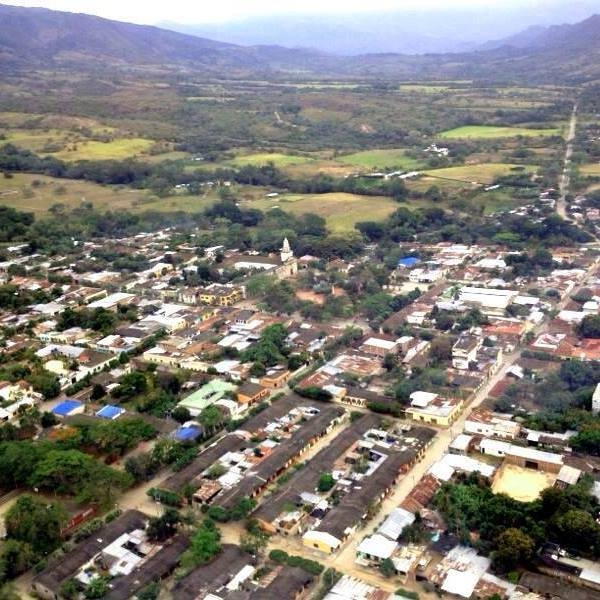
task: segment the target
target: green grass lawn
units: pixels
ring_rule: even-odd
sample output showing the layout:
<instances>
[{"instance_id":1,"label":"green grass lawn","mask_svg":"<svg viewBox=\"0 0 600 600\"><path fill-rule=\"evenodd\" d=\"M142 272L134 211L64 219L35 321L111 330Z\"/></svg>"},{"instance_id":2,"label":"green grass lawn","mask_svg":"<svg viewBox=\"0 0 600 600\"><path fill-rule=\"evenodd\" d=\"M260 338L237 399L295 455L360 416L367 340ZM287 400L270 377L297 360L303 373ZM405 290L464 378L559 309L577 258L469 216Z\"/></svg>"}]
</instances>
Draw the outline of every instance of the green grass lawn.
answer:
<instances>
[{"instance_id":1,"label":"green grass lawn","mask_svg":"<svg viewBox=\"0 0 600 600\"><path fill-rule=\"evenodd\" d=\"M146 152L156 143L152 140L141 138L119 138L106 143L97 141L83 141L70 144L67 149L52 155L57 158L68 161L85 160L96 160L125 159Z\"/></svg>"},{"instance_id":2,"label":"green grass lawn","mask_svg":"<svg viewBox=\"0 0 600 600\"><path fill-rule=\"evenodd\" d=\"M395 167L408 170L419 168L423 164L419 160L406 156L406 151L403 149L374 149L372 150L364 151L337 157L335 160L342 163L354 166L373 169L378 168L386 169Z\"/></svg>"},{"instance_id":3,"label":"green grass lawn","mask_svg":"<svg viewBox=\"0 0 600 600\"><path fill-rule=\"evenodd\" d=\"M526 172L531 173L536 171L537 167L533 165L518 165L507 163L484 163L478 164L429 170L424 172L427 176L460 180L460 181L483 183L492 183L497 177L521 172L513 169L523 167Z\"/></svg>"},{"instance_id":4,"label":"green grass lawn","mask_svg":"<svg viewBox=\"0 0 600 600\"><path fill-rule=\"evenodd\" d=\"M398 203L387 197L370 197L344 193L327 193L329 194L305 195L283 195L278 198L272 199L264 198L250 203L247 205L265 211L277 207L284 211L295 214L312 213L322 216L327 222L328 227L335 233L346 233L354 230L354 225L358 222L367 220L382 221L398 208Z\"/></svg>"},{"instance_id":5,"label":"green grass lawn","mask_svg":"<svg viewBox=\"0 0 600 600\"><path fill-rule=\"evenodd\" d=\"M295 165L308 163L312 160L306 157L290 155L279 153L259 153L242 156L239 156L231 160L225 162L226 165L242 167L247 165L258 166L265 165L271 161L276 167L281 168Z\"/></svg>"},{"instance_id":6,"label":"green grass lawn","mask_svg":"<svg viewBox=\"0 0 600 600\"><path fill-rule=\"evenodd\" d=\"M507 127L485 126L465 126L445 131L440 134L441 138L449 139L472 138L486 139L499 138L506 138L518 136L533 137L562 135L562 130L558 128L535 129L516 127Z\"/></svg>"}]
</instances>

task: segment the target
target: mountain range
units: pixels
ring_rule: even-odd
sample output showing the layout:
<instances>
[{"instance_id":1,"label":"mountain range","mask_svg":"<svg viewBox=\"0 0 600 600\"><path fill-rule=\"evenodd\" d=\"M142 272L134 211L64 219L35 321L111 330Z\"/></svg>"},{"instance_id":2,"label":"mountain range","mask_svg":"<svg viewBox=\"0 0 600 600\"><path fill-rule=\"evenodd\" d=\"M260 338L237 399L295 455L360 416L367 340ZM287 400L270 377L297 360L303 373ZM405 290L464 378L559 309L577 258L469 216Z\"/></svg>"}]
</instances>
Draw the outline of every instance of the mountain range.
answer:
<instances>
[{"instance_id":1,"label":"mountain range","mask_svg":"<svg viewBox=\"0 0 600 600\"><path fill-rule=\"evenodd\" d=\"M485 44L478 50L449 54L404 55L392 53L340 56L316 50L269 45L242 46L150 26L129 24L88 15L0 5L0 71L33 66L108 69L128 68L147 69L151 66L162 69L187 70L214 76L240 77L267 73L275 77L337 76L371 78L427 79L468 77L482 79L489 78L538 82L556 82L575 83L600 78L600 16L596 15L576 24L530 28L517 35Z\"/></svg>"},{"instance_id":2,"label":"mountain range","mask_svg":"<svg viewBox=\"0 0 600 600\"><path fill-rule=\"evenodd\" d=\"M530 26L549 26L559 23L575 23L586 18L598 9L597 0L571 0L567 3L562 0L529 0L518 5L509 2L468 5L464 3L459 9L452 2L433 10L424 3L423 9L402 8L402 2L394 11L339 14L280 14L251 17L219 23L187 24L166 21L158 25L175 31L246 46L259 44L278 45L296 48L312 48L334 54L347 56L378 53L394 53L409 54L464 52L478 49L490 40L507 38Z\"/></svg>"}]
</instances>

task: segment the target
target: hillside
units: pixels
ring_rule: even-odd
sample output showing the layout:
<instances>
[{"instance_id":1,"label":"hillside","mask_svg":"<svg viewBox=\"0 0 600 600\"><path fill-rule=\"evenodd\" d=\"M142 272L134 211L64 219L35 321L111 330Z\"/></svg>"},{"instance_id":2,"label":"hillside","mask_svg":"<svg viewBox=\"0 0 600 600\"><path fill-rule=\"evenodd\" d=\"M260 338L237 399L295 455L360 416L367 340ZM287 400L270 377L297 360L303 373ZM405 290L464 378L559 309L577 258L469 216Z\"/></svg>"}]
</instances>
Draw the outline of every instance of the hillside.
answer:
<instances>
[{"instance_id":1,"label":"hillside","mask_svg":"<svg viewBox=\"0 0 600 600\"><path fill-rule=\"evenodd\" d=\"M490 42L484 45L482 49L495 49L505 47L535 50L551 50L555 49L568 50L586 50L600 48L600 15L594 15L576 24L555 25L548 27L532 26L517 34L498 41Z\"/></svg>"},{"instance_id":2,"label":"hillside","mask_svg":"<svg viewBox=\"0 0 600 600\"><path fill-rule=\"evenodd\" d=\"M574 25L535 29L513 37L512 45L505 40L486 50L459 54L428 54L412 56L391 53L354 56L335 56L314 50L286 48L274 45L240 46L153 27L118 22L87 15L0 5L0 70L8 71L25 67L65 68L96 72L103 70L113 73L120 68L178 72L182 70L208 76L235 78L263 76L267 74L271 78L342 77L346 78L418 80L437 79L491 79L504 82L577 83L600 78L600 17L596 16Z\"/></svg>"}]
</instances>

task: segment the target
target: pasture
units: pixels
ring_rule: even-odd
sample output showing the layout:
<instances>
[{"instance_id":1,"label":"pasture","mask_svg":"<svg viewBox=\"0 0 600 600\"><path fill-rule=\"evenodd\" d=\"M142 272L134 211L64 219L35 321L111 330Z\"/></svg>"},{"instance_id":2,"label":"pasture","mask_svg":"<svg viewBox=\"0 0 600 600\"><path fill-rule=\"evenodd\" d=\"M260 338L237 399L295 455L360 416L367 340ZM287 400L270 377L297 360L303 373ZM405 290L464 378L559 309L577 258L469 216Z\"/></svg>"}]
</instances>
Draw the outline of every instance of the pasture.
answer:
<instances>
[{"instance_id":1,"label":"pasture","mask_svg":"<svg viewBox=\"0 0 600 600\"><path fill-rule=\"evenodd\" d=\"M257 208L266 212L274 208L295 214L314 213L324 218L330 230L336 233L347 233L353 231L357 222L369 220L376 221L382 221L398 208L398 203L387 197L372 197L343 193L326 193L328 194L305 195L283 195L278 198L265 198L249 203L247 207Z\"/></svg>"},{"instance_id":2,"label":"pasture","mask_svg":"<svg viewBox=\"0 0 600 600\"><path fill-rule=\"evenodd\" d=\"M406 155L406 150L402 149L374 149L337 157L336 160L344 164L372 169L388 169L395 168L407 170L415 169L420 167L422 162Z\"/></svg>"},{"instance_id":3,"label":"pasture","mask_svg":"<svg viewBox=\"0 0 600 600\"><path fill-rule=\"evenodd\" d=\"M552 128L538 129L519 127L507 127L480 125L474 126L464 126L441 132L438 136L444 139L483 139L508 138L520 136L527 137L550 136L563 136L562 128Z\"/></svg>"},{"instance_id":4,"label":"pasture","mask_svg":"<svg viewBox=\"0 0 600 600\"><path fill-rule=\"evenodd\" d=\"M243 156L239 156L224 163L224 165L241 167L249 165L254 166L262 166L272 162L278 168L283 168L296 165L305 164L313 159L302 156L289 155L281 153L258 153Z\"/></svg>"},{"instance_id":5,"label":"pasture","mask_svg":"<svg viewBox=\"0 0 600 600\"><path fill-rule=\"evenodd\" d=\"M423 173L431 178L436 178L456 180L470 183L491 184L497 177L520 173L521 172L534 173L538 167L531 165L519 165L507 163L484 163L429 170Z\"/></svg>"},{"instance_id":6,"label":"pasture","mask_svg":"<svg viewBox=\"0 0 600 600\"><path fill-rule=\"evenodd\" d=\"M217 198L216 192L201 197L197 196L177 195L164 198L158 198L147 191L134 189L123 186L106 186L84 181L53 178L39 175L16 174L9 178L0 178L0 205L6 205L22 211L32 212L38 216L47 213L53 205L62 204L68 210L76 208L85 202L91 202L98 211L113 210L125 210L136 212L148 210L167 211L182 210L188 212L196 212L212 204Z\"/></svg>"},{"instance_id":7,"label":"pasture","mask_svg":"<svg viewBox=\"0 0 600 600\"><path fill-rule=\"evenodd\" d=\"M108 142L94 141L78 141L69 145L65 149L52 155L57 158L66 161L89 160L116 160L129 158L147 152L155 143L153 140L141 138L118 138Z\"/></svg>"}]
</instances>

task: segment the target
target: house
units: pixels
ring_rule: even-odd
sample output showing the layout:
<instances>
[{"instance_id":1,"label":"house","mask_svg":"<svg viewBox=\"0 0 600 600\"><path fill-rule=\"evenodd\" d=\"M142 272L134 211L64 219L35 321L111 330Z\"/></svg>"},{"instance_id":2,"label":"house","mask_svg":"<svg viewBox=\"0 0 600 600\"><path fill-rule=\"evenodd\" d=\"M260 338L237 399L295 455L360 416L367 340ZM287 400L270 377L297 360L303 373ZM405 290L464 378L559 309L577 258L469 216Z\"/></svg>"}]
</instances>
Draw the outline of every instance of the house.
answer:
<instances>
[{"instance_id":1,"label":"house","mask_svg":"<svg viewBox=\"0 0 600 600\"><path fill-rule=\"evenodd\" d=\"M214 379L186 397L177 404L189 410L191 415L195 417L199 415L204 409L220 400L233 394L237 387L235 384L218 379Z\"/></svg>"},{"instance_id":2,"label":"house","mask_svg":"<svg viewBox=\"0 0 600 600\"><path fill-rule=\"evenodd\" d=\"M372 336L363 342L359 349L362 352L383 358L388 354L397 354L399 350L399 345L398 340L388 339L384 337Z\"/></svg>"},{"instance_id":3,"label":"house","mask_svg":"<svg viewBox=\"0 0 600 600\"><path fill-rule=\"evenodd\" d=\"M411 406L406 409L406 415L416 421L433 424L444 427L450 426L458 417L464 405L463 400L456 398L442 398L438 394L420 391L415 391L410 396L411 402Z\"/></svg>"},{"instance_id":4,"label":"house","mask_svg":"<svg viewBox=\"0 0 600 600\"><path fill-rule=\"evenodd\" d=\"M122 292L117 292L90 303L88 306L92 309L101 308L116 311L119 306L126 306L134 303L137 300L136 295Z\"/></svg>"},{"instance_id":5,"label":"house","mask_svg":"<svg viewBox=\"0 0 600 600\"><path fill-rule=\"evenodd\" d=\"M377 533L392 541L397 541L407 527L413 524L415 520L415 515L411 512L401 507L399 507L392 510L377 530Z\"/></svg>"},{"instance_id":6,"label":"house","mask_svg":"<svg viewBox=\"0 0 600 600\"><path fill-rule=\"evenodd\" d=\"M266 374L259 379L259 384L265 388L276 389L284 387L287 382L291 377L291 373L286 369L275 367L267 370Z\"/></svg>"},{"instance_id":7,"label":"house","mask_svg":"<svg viewBox=\"0 0 600 600\"><path fill-rule=\"evenodd\" d=\"M208 305L226 307L231 306L245 298L245 290L244 286L239 286L231 284L227 284L223 285L214 283L203 288L198 289L192 298L185 296L186 303L195 304L199 303ZM194 301L189 302L190 298Z\"/></svg>"},{"instance_id":8,"label":"house","mask_svg":"<svg viewBox=\"0 0 600 600\"><path fill-rule=\"evenodd\" d=\"M312 549L316 549L326 554L332 554L341 546L342 542L333 535L329 534L330 533L314 530L310 530L303 535L302 540L304 546Z\"/></svg>"},{"instance_id":9,"label":"house","mask_svg":"<svg viewBox=\"0 0 600 600\"><path fill-rule=\"evenodd\" d=\"M517 438L521 430L521 424L502 417L483 409L473 410L465 421L464 426L464 432L468 434L478 435L489 438L509 439L509 440Z\"/></svg>"},{"instance_id":10,"label":"house","mask_svg":"<svg viewBox=\"0 0 600 600\"><path fill-rule=\"evenodd\" d=\"M383 560L389 559L398 547L398 543L380 534L376 533L363 539L357 548L357 557L360 559L364 559L378 563Z\"/></svg>"},{"instance_id":11,"label":"house","mask_svg":"<svg viewBox=\"0 0 600 600\"><path fill-rule=\"evenodd\" d=\"M254 404L269 396L269 389L257 384L249 382L244 382L237 390L236 396L237 400L240 404Z\"/></svg>"},{"instance_id":12,"label":"house","mask_svg":"<svg viewBox=\"0 0 600 600\"><path fill-rule=\"evenodd\" d=\"M471 365L477 362L477 353L482 345L482 339L478 336L466 334L467 335L461 335L452 347L452 364L455 369L462 370L469 370Z\"/></svg>"},{"instance_id":13,"label":"house","mask_svg":"<svg viewBox=\"0 0 600 600\"><path fill-rule=\"evenodd\" d=\"M459 293L459 300L463 303L472 307L480 309L484 314L492 316L504 316L506 309L512 301L514 297L518 295L518 292L514 290L505 290L485 288L469 287L463 287Z\"/></svg>"},{"instance_id":14,"label":"house","mask_svg":"<svg viewBox=\"0 0 600 600\"><path fill-rule=\"evenodd\" d=\"M63 583L69 579L76 577L79 573L81 568L96 557L101 555L102 551L123 535L136 530L145 528L148 517L139 511L129 510L97 531L65 554L50 561L47 567L40 573L33 578L32 589L39 597L49 600L55 600L61 597L60 590Z\"/></svg>"}]
</instances>

